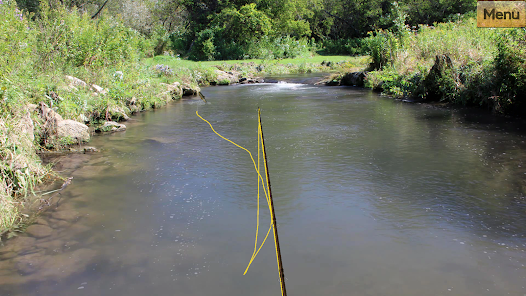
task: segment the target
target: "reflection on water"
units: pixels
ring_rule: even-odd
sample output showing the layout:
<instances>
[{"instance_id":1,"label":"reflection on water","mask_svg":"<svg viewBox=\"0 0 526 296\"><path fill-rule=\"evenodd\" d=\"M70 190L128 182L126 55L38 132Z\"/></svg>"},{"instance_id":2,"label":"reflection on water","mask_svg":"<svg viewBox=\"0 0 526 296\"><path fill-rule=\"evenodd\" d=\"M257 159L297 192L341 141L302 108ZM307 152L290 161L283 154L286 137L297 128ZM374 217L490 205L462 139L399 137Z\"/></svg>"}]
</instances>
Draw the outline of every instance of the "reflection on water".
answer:
<instances>
[{"instance_id":1,"label":"reflection on water","mask_svg":"<svg viewBox=\"0 0 526 296\"><path fill-rule=\"evenodd\" d=\"M56 168L74 177L73 183L53 200L53 205L37 222L29 234L13 239L0 249L0 295L70 295L84 293L98 295L280 295L279 282L273 246L265 245L246 276L242 275L252 253L256 213L256 176L247 153L217 137L194 113L197 109L221 134L256 152L257 106L261 107L288 291L293 295L524 295L526 278L526 202L525 135L522 122L492 118L460 109L452 110L398 103L365 90L335 87L329 88L302 84L309 78L287 79L287 83L205 88L208 105L197 99L184 100L162 109L135 117L126 132L96 137L91 144L102 149L101 154L65 156ZM262 214L262 225L267 225L268 215Z\"/></svg>"}]
</instances>

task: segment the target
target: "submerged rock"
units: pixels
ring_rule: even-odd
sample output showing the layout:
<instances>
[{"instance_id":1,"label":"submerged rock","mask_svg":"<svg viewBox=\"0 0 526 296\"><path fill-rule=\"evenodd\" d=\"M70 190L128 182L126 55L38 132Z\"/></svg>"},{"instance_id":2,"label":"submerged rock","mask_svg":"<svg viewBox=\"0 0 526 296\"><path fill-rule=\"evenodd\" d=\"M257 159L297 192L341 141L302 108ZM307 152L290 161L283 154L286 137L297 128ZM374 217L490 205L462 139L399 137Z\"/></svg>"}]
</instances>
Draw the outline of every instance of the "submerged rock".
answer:
<instances>
[{"instance_id":1,"label":"submerged rock","mask_svg":"<svg viewBox=\"0 0 526 296\"><path fill-rule=\"evenodd\" d=\"M83 149L84 154L85 153L95 153L100 151L97 148L89 146L85 147Z\"/></svg>"},{"instance_id":2,"label":"submerged rock","mask_svg":"<svg viewBox=\"0 0 526 296\"><path fill-rule=\"evenodd\" d=\"M72 211L64 210L62 211L58 211L53 213L52 216L53 218L58 220L73 221L79 218L79 213L75 211Z\"/></svg>"},{"instance_id":3,"label":"submerged rock","mask_svg":"<svg viewBox=\"0 0 526 296\"><path fill-rule=\"evenodd\" d=\"M30 254L18 257L14 259L15 266L19 272L23 274L23 275L27 275L35 272L42 268L49 259L50 256L44 256L38 253Z\"/></svg>"},{"instance_id":4,"label":"submerged rock","mask_svg":"<svg viewBox=\"0 0 526 296\"><path fill-rule=\"evenodd\" d=\"M39 238L46 237L52 234L53 230L51 227L45 225L37 224L36 225L32 225L27 228L26 231L27 234L33 237Z\"/></svg>"},{"instance_id":5,"label":"submerged rock","mask_svg":"<svg viewBox=\"0 0 526 296\"><path fill-rule=\"evenodd\" d=\"M34 237L20 236L14 238L9 240L9 243L5 246L0 247L0 256L2 257L6 254L12 252L16 254L22 250L29 249L27 248L32 248L36 240Z\"/></svg>"}]
</instances>

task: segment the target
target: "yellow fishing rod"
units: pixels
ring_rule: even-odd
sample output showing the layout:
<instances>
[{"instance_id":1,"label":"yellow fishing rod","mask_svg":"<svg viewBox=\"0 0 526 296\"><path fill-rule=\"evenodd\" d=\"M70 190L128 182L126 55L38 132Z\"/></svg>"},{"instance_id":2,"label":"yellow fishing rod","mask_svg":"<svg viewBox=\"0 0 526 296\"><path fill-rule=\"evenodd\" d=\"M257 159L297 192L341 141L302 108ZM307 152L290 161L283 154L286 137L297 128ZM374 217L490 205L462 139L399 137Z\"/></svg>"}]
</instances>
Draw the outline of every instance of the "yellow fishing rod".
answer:
<instances>
[{"instance_id":1,"label":"yellow fishing rod","mask_svg":"<svg viewBox=\"0 0 526 296\"><path fill-rule=\"evenodd\" d=\"M276 217L274 209L273 198L272 196L270 180L268 167L267 156L265 147L264 138L261 120L261 112L259 108L258 109L259 127L261 138L262 149L266 175L267 185L270 203L270 210L274 235L276 254L277 261L280 279L281 291L283 296L287 296L286 290L284 273L281 255L278 233L277 226Z\"/></svg>"},{"instance_id":2,"label":"yellow fishing rod","mask_svg":"<svg viewBox=\"0 0 526 296\"><path fill-rule=\"evenodd\" d=\"M252 161L258 177L257 211L257 225L254 249L252 256L244 274L246 274L251 264L267 239L271 229L273 229L277 263L279 272L281 292L282 296L286 296L287 295L286 291L284 274L278 235L276 218L271 190L270 180L265 146L261 118L261 111L258 107L258 157L257 166L251 152L247 149L224 137L220 133L216 132L211 123L199 115L197 110L196 115L204 121L208 123L213 132L223 139L246 151L249 154ZM271 218L270 226L264 239L259 248L257 248L257 244L259 228L259 208L260 186L260 181L263 185L263 191L267 201ZM259 169L260 161L260 155L262 153L265 171L266 182L265 183Z\"/></svg>"}]
</instances>

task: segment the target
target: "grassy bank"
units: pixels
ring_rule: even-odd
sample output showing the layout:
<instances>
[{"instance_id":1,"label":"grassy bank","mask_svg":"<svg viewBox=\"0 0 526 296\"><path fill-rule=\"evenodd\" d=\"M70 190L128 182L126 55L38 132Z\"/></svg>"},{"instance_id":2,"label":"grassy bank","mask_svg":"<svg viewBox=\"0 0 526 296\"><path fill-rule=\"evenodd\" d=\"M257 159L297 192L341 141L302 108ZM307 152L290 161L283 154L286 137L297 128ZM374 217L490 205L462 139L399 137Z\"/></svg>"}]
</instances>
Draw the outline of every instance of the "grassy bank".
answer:
<instances>
[{"instance_id":1,"label":"grassy bank","mask_svg":"<svg viewBox=\"0 0 526 296\"><path fill-rule=\"evenodd\" d=\"M86 124L93 126L108 120L121 121L134 112L160 107L173 98L162 83L168 81L172 83L182 79L171 78L141 61L153 46L151 40L126 27L117 19L103 17L93 20L87 15L58 6L51 8L42 1L39 18L35 18L31 15L24 15L17 9L15 1L1 1L0 14L3 18L0 36L0 236L18 228L24 221L23 211L38 198L34 190L46 180L58 178L49 167L43 165L37 151L58 150L81 141L59 133L58 122L76 122L82 126ZM195 87L195 82L188 78L189 87Z\"/></svg>"},{"instance_id":2,"label":"grassy bank","mask_svg":"<svg viewBox=\"0 0 526 296\"><path fill-rule=\"evenodd\" d=\"M212 82L217 82L218 77L217 70L237 73L242 77L262 77L271 75L305 73L328 72L342 72L363 69L369 62L369 57L329 56L314 56L306 58L296 58L276 60L262 60L256 59L242 60L209 61L197 62L180 59L168 56L155 56L157 57L145 59L144 64L153 67L159 65L166 66L173 72L175 77L191 77L194 82L202 86L208 85Z\"/></svg>"},{"instance_id":3,"label":"grassy bank","mask_svg":"<svg viewBox=\"0 0 526 296\"><path fill-rule=\"evenodd\" d=\"M367 41L372 60L365 82L366 87L380 90L396 98L409 98L425 101L435 101L468 106L481 106L506 115L526 116L526 42L524 29L489 29L476 27L476 19L468 16L461 16L455 21L428 26L422 26L417 30L411 30L404 26L398 31L378 31L371 34Z\"/></svg>"}]
</instances>

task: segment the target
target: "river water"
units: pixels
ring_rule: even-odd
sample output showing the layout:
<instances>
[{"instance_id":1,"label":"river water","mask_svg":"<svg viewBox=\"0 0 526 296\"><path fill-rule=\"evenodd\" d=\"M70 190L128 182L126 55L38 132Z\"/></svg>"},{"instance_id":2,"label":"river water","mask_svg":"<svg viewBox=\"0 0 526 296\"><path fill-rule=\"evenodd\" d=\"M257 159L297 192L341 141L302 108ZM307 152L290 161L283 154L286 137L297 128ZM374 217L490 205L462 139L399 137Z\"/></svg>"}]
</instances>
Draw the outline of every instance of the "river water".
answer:
<instances>
[{"instance_id":1,"label":"river water","mask_svg":"<svg viewBox=\"0 0 526 296\"><path fill-rule=\"evenodd\" d=\"M490 117L482 112L400 103L366 90L343 87L320 87L302 83L310 79L297 77L282 83L204 88L207 104L197 98L183 100L158 110L138 115L130 121L126 132L94 137L90 144L101 149L100 153L63 157L55 168L73 179L73 183L51 201L51 206L39 219L32 232L13 239L0 249L0 295L281 295L272 237L268 240L245 276L244 271L252 255L256 225L256 174L247 153L216 136L195 112L211 122L220 134L257 153L257 106L261 110L288 295L526 295L526 163L526 131L522 122ZM260 242L268 227L269 217L266 205L261 202Z\"/></svg>"}]
</instances>

